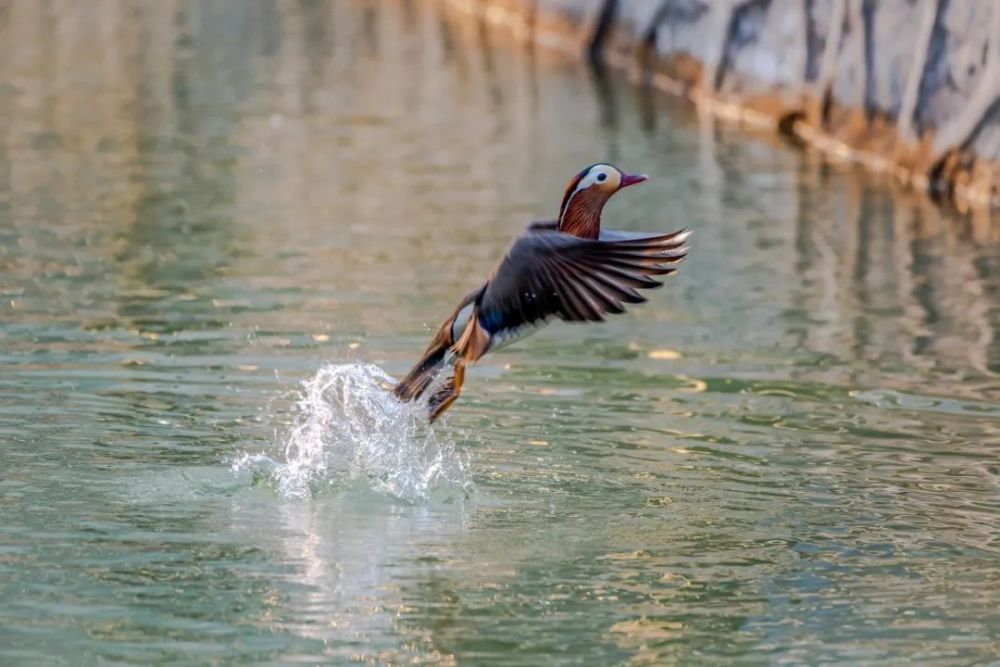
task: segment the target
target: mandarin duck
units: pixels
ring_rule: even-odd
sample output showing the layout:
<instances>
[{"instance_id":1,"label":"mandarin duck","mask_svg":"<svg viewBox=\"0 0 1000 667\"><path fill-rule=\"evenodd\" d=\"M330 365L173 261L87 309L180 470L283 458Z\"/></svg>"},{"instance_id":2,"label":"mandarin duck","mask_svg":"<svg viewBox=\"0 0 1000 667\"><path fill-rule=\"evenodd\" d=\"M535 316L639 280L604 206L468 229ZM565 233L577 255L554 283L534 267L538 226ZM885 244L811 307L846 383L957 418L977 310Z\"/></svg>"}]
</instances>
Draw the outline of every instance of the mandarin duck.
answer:
<instances>
[{"instance_id":1,"label":"mandarin duck","mask_svg":"<svg viewBox=\"0 0 1000 667\"><path fill-rule=\"evenodd\" d=\"M432 423L458 398L464 380L465 366L533 331L554 317L570 322L601 322L606 314L623 314L625 304L637 304L647 300L636 290L660 287L662 283L651 277L671 274L686 254L687 231L657 234L601 230L601 216L604 205L618 190L645 181L647 176L625 173L610 164L593 164L572 178L563 195L558 220L531 223L524 234L515 240L485 283L467 295L440 327L421 359L392 391L403 402L419 400L443 368L453 366L453 373L429 398L429 419Z\"/></svg>"}]
</instances>

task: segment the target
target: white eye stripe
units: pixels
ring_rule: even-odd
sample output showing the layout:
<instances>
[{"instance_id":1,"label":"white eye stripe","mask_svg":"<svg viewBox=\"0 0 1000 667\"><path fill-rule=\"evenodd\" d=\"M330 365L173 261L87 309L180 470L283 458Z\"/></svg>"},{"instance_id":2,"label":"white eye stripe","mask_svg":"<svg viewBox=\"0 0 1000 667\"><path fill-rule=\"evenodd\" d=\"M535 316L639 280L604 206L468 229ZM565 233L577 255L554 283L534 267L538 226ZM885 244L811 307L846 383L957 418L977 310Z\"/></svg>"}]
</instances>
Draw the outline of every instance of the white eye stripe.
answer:
<instances>
[{"instance_id":1,"label":"white eye stripe","mask_svg":"<svg viewBox=\"0 0 1000 667\"><path fill-rule=\"evenodd\" d=\"M574 194L582 190L592 186L599 182L603 182L607 179L608 175L603 169L594 169L584 178L580 182L574 192Z\"/></svg>"}]
</instances>

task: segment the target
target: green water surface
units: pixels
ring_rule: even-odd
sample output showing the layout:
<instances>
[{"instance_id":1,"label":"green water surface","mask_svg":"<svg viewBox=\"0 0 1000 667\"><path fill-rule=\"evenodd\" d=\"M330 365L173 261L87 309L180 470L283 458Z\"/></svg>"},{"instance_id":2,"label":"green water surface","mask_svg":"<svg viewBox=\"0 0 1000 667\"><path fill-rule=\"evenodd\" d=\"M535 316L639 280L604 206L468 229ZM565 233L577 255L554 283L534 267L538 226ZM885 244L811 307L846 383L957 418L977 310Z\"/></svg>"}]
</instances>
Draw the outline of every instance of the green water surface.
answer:
<instances>
[{"instance_id":1,"label":"green water surface","mask_svg":"<svg viewBox=\"0 0 1000 667\"><path fill-rule=\"evenodd\" d=\"M666 664L983 664L1000 659L1000 255L995 227L962 219L878 177L700 114L683 101L639 90L614 73L604 80L568 59L515 46L502 31L419 2L0 2L0 665L257 664L661 665ZM232 469L239 456L261 452L281 462L289 431L305 416L295 406L297 387L328 363L368 361L399 377L458 299L485 278L510 240L532 219L553 216L569 176L594 161L611 161L653 177L610 203L605 224L627 229L694 229L690 258L649 303L597 326L554 325L473 367L463 396L435 432L465 456L464 491L399 498L365 482L315 484L312 498L286 498L274 483Z\"/></svg>"}]
</instances>

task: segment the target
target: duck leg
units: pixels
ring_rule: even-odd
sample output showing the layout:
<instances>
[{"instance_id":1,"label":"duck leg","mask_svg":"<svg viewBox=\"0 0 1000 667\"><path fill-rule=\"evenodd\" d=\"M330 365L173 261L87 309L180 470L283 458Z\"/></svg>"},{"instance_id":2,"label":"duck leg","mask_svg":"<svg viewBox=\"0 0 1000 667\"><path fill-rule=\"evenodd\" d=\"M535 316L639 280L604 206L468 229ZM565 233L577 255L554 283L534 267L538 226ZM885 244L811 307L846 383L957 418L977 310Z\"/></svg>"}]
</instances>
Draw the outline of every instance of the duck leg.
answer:
<instances>
[{"instance_id":1,"label":"duck leg","mask_svg":"<svg viewBox=\"0 0 1000 667\"><path fill-rule=\"evenodd\" d=\"M455 365L454 369L454 373L441 388L434 393L429 402L430 409L429 422L433 423L439 416L449 408L459 396L464 381L465 365L464 361L458 360Z\"/></svg>"}]
</instances>

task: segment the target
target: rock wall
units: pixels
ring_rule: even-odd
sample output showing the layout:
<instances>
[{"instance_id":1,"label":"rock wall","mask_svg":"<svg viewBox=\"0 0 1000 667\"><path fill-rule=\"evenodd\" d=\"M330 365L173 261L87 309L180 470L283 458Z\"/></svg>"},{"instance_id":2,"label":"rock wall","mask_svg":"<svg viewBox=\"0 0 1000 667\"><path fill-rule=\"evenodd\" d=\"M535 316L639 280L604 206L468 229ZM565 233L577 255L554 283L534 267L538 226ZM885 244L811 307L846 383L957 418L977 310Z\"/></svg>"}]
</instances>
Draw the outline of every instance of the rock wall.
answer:
<instances>
[{"instance_id":1,"label":"rock wall","mask_svg":"<svg viewBox=\"0 0 1000 667\"><path fill-rule=\"evenodd\" d=\"M961 208L1000 205L1000 0L444 0L450 4L512 26L518 34L547 45L572 49L626 68L640 80L685 95L714 112L773 127L817 147L893 173L905 182L952 200Z\"/></svg>"}]
</instances>

